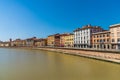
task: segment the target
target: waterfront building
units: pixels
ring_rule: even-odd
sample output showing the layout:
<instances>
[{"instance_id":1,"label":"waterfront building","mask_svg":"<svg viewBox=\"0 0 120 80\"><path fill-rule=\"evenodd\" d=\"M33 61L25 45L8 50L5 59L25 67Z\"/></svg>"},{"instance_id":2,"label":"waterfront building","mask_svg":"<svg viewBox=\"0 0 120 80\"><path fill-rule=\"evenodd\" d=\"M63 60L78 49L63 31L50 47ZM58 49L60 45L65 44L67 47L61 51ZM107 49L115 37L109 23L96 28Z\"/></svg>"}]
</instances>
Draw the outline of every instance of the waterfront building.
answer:
<instances>
[{"instance_id":1,"label":"waterfront building","mask_svg":"<svg viewBox=\"0 0 120 80\"><path fill-rule=\"evenodd\" d=\"M100 32L94 33L92 35L92 47L96 49L111 49L111 44L110 31L102 31L104 32Z\"/></svg>"},{"instance_id":2,"label":"waterfront building","mask_svg":"<svg viewBox=\"0 0 120 80\"><path fill-rule=\"evenodd\" d=\"M115 24L110 26L111 38L111 43L112 49L120 49L120 24Z\"/></svg>"},{"instance_id":3,"label":"waterfront building","mask_svg":"<svg viewBox=\"0 0 120 80\"><path fill-rule=\"evenodd\" d=\"M83 26L82 28L78 28L75 30L74 31L74 47L83 48L91 48L92 46L92 33L100 32L104 30L100 27L98 26L85 25L87 26Z\"/></svg>"},{"instance_id":4,"label":"waterfront building","mask_svg":"<svg viewBox=\"0 0 120 80\"><path fill-rule=\"evenodd\" d=\"M29 38L25 40L26 42L26 47L34 47L35 45L35 40L38 38L35 37L31 37L33 38Z\"/></svg>"},{"instance_id":5,"label":"waterfront building","mask_svg":"<svg viewBox=\"0 0 120 80\"><path fill-rule=\"evenodd\" d=\"M74 47L74 34L71 33L66 36L65 37L65 47Z\"/></svg>"},{"instance_id":6,"label":"waterfront building","mask_svg":"<svg viewBox=\"0 0 120 80\"><path fill-rule=\"evenodd\" d=\"M61 34L60 37L60 47L65 47L65 37L69 35L69 33L63 33L65 34Z\"/></svg>"},{"instance_id":7,"label":"waterfront building","mask_svg":"<svg viewBox=\"0 0 120 80\"><path fill-rule=\"evenodd\" d=\"M10 42L0 42L0 47L9 47L10 46Z\"/></svg>"},{"instance_id":8,"label":"waterfront building","mask_svg":"<svg viewBox=\"0 0 120 80\"><path fill-rule=\"evenodd\" d=\"M60 47L60 34L55 34L53 35L49 35L47 39L47 46L52 47Z\"/></svg>"},{"instance_id":9,"label":"waterfront building","mask_svg":"<svg viewBox=\"0 0 120 80\"><path fill-rule=\"evenodd\" d=\"M36 39L35 42L35 47L43 47L47 46L47 39Z\"/></svg>"},{"instance_id":10,"label":"waterfront building","mask_svg":"<svg viewBox=\"0 0 120 80\"><path fill-rule=\"evenodd\" d=\"M10 46L15 47L22 47L26 46L26 41L25 40L17 39L13 41L10 41L11 45L10 43Z\"/></svg>"},{"instance_id":11,"label":"waterfront building","mask_svg":"<svg viewBox=\"0 0 120 80\"><path fill-rule=\"evenodd\" d=\"M49 35L47 38L47 46L53 47L54 46L55 38L54 40L54 35Z\"/></svg>"}]
</instances>

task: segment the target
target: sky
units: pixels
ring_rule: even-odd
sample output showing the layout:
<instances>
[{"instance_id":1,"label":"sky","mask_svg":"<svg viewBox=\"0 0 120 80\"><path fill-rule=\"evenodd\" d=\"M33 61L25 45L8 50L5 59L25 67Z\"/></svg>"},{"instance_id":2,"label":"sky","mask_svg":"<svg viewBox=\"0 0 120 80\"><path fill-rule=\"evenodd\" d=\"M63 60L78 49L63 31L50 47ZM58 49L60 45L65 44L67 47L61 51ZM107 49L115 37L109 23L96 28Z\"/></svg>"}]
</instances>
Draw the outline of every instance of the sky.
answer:
<instances>
[{"instance_id":1,"label":"sky","mask_svg":"<svg viewBox=\"0 0 120 80\"><path fill-rule=\"evenodd\" d=\"M0 0L0 40L5 41L9 40L10 38L14 39L19 38L24 39L36 36L36 37L40 38L44 38L48 36L49 35L57 33L62 33L73 32L76 28L81 27L85 25L90 24L94 26L100 26L105 29L108 30L110 25L120 23L120 4L119 6L120 0Z\"/></svg>"}]
</instances>

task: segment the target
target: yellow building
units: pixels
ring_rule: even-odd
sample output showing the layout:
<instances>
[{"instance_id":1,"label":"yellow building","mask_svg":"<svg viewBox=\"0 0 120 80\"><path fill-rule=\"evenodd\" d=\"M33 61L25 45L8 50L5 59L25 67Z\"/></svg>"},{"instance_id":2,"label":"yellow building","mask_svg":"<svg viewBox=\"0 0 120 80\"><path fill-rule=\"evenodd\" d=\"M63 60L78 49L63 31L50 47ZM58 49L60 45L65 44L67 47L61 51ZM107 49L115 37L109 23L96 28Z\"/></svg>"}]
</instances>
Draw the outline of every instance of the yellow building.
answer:
<instances>
[{"instance_id":1,"label":"yellow building","mask_svg":"<svg viewBox=\"0 0 120 80\"><path fill-rule=\"evenodd\" d=\"M9 47L10 46L10 42L0 42L0 47Z\"/></svg>"},{"instance_id":2,"label":"yellow building","mask_svg":"<svg viewBox=\"0 0 120 80\"><path fill-rule=\"evenodd\" d=\"M35 47L45 47L47 44L47 39L36 39L35 42Z\"/></svg>"},{"instance_id":3,"label":"yellow building","mask_svg":"<svg viewBox=\"0 0 120 80\"><path fill-rule=\"evenodd\" d=\"M69 33L63 33L65 34L61 34L60 37L60 47L65 47L65 37L69 35Z\"/></svg>"},{"instance_id":4,"label":"yellow building","mask_svg":"<svg viewBox=\"0 0 120 80\"><path fill-rule=\"evenodd\" d=\"M56 34L48 36L47 41L47 46L54 47L60 47L60 34Z\"/></svg>"},{"instance_id":5,"label":"yellow building","mask_svg":"<svg viewBox=\"0 0 120 80\"><path fill-rule=\"evenodd\" d=\"M17 46L15 47L22 47L26 46L26 41L25 40L17 39L13 41L11 41L11 46L13 47Z\"/></svg>"},{"instance_id":6,"label":"yellow building","mask_svg":"<svg viewBox=\"0 0 120 80\"><path fill-rule=\"evenodd\" d=\"M68 34L70 35L65 36L65 47L74 47L74 34Z\"/></svg>"},{"instance_id":7,"label":"yellow building","mask_svg":"<svg viewBox=\"0 0 120 80\"><path fill-rule=\"evenodd\" d=\"M48 35L47 42L47 46L54 46L54 35L50 35L49 37Z\"/></svg>"}]
</instances>

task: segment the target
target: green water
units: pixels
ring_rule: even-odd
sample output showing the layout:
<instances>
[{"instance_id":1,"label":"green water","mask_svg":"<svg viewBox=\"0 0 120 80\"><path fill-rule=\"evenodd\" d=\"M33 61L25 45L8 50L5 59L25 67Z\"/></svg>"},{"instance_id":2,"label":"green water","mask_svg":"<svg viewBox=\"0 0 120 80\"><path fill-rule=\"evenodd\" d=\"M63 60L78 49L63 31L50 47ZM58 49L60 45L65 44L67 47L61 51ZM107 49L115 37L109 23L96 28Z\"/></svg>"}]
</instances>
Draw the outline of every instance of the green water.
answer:
<instances>
[{"instance_id":1,"label":"green water","mask_svg":"<svg viewBox=\"0 0 120 80\"><path fill-rule=\"evenodd\" d=\"M91 59L75 56L67 55L54 52L45 51L37 50L32 50L14 49L7 49L1 48L0 51L0 80L120 80L120 65L106 62Z\"/></svg>"}]
</instances>

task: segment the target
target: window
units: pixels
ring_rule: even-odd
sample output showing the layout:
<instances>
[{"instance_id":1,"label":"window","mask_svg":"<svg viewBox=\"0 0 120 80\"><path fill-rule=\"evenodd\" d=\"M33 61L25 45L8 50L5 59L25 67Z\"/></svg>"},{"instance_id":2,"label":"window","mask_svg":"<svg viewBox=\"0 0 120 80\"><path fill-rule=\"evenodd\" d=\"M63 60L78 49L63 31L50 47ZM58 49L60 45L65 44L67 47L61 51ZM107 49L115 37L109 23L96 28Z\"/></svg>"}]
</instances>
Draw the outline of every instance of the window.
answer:
<instances>
[{"instance_id":1,"label":"window","mask_svg":"<svg viewBox=\"0 0 120 80\"><path fill-rule=\"evenodd\" d=\"M103 39L103 42L105 42L105 39Z\"/></svg>"},{"instance_id":2,"label":"window","mask_svg":"<svg viewBox=\"0 0 120 80\"><path fill-rule=\"evenodd\" d=\"M118 37L117 42L120 42L120 38L119 39Z\"/></svg>"},{"instance_id":3,"label":"window","mask_svg":"<svg viewBox=\"0 0 120 80\"><path fill-rule=\"evenodd\" d=\"M97 48L99 48L99 45L97 45Z\"/></svg>"},{"instance_id":4,"label":"window","mask_svg":"<svg viewBox=\"0 0 120 80\"><path fill-rule=\"evenodd\" d=\"M99 40L96 41L99 42Z\"/></svg>"},{"instance_id":5,"label":"window","mask_svg":"<svg viewBox=\"0 0 120 80\"><path fill-rule=\"evenodd\" d=\"M87 42L88 44L88 41Z\"/></svg>"},{"instance_id":6,"label":"window","mask_svg":"<svg viewBox=\"0 0 120 80\"><path fill-rule=\"evenodd\" d=\"M107 37L109 37L109 34L107 34Z\"/></svg>"},{"instance_id":7,"label":"window","mask_svg":"<svg viewBox=\"0 0 120 80\"><path fill-rule=\"evenodd\" d=\"M109 40L111 39L107 39L107 42L111 41Z\"/></svg>"},{"instance_id":8,"label":"window","mask_svg":"<svg viewBox=\"0 0 120 80\"><path fill-rule=\"evenodd\" d=\"M115 42L114 38L113 40L112 38L112 42Z\"/></svg>"},{"instance_id":9,"label":"window","mask_svg":"<svg viewBox=\"0 0 120 80\"><path fill-rule=\"evenodd\" d=\"M118 26L117 31L120 31Z\"/></svg>"},{"instance_id":10,"label":"window","mask_svg":"<svg viewBox=\"0 0 120 80\"><path fill-rule=\"evenodd\" d=\"M100 35L97 35L97 39L99 36Z\"/></svg>"},{"instance_id":11,"label":"window","mask_svg":"<svg viewBox=\"0 0 120 80\"><path fill-rule=\"evenodd\" d=\"M96 45L94 45L94 48L96 48Z\"/></svg>"},{"instance_id":12,"label":"window","mask_svg":"<svg viewBox=\"0 0 120 80\"><path fill-rule=\"evenodd\" d=\"M114 37L114 33L111 33L111 36Z\"/></svg>"},{"instance_id":13,"label":"window","mask_svg":"<svg viewBox=\"0 0 120 80\"><path fill-rule=\"evenodd\" d=\"M82 44L82 41L81 42Z\"/></svg>"},{"instance_id":14,"label":"window","mask_svg":"<svg viewBox=\"0 0 120 80\"><path fill-rule=\"evenodd\" d=\"M105 37L105 34L103 34L103 37Z\"/></svg>"},{"instance_id":15,"label":"window","mask_svg":"<svg viewBox=\"0 0 120 80\"><path fill-rule=\"evenodd\" d=\"M117 37L120 37L120 32L117 32Z\"/></svg>"},{"instance_id":16,"label":"window","mask_svg":"<svg viewBox=\"0 0 120 80\"><path fill-rule=\"evenodd\" d=\"M102 42L102 39L100 39L100 42Z\"/></svg>"}]
</instances>

